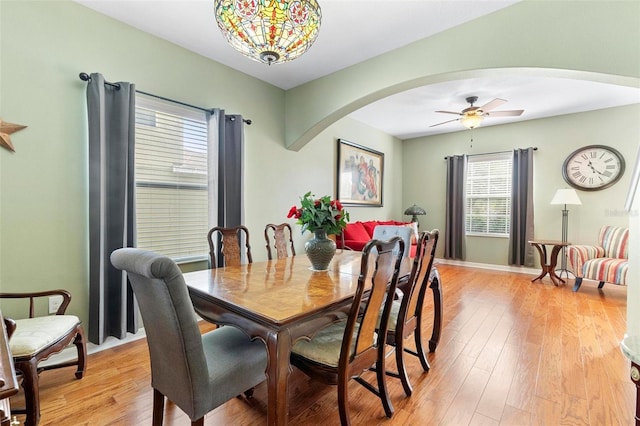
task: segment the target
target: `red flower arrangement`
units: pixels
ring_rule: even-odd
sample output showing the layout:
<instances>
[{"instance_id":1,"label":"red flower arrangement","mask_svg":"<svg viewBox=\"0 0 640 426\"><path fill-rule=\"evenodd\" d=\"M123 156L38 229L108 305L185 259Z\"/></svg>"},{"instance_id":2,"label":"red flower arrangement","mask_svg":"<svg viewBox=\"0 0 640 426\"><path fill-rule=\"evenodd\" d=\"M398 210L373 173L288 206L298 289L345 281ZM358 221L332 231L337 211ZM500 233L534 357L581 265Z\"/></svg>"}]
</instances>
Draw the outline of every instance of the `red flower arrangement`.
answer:
<instances>
[{"instance_id":1,"label":"red flower arrangement","mask_svg":"<svg viewBox=\"0 0 640 426\"><path fill-rule=\"evenodd\" d=\"M308 230L312 232L323 231L327 234L339 234L346 226L349 219L349 213L343 207L339 200L333 200L328 196L317 198L308 191L301 199L301 207L293 206L286 217L298 219L296 223L302 225L302 233Z\"/></svg>"}]
</instances>

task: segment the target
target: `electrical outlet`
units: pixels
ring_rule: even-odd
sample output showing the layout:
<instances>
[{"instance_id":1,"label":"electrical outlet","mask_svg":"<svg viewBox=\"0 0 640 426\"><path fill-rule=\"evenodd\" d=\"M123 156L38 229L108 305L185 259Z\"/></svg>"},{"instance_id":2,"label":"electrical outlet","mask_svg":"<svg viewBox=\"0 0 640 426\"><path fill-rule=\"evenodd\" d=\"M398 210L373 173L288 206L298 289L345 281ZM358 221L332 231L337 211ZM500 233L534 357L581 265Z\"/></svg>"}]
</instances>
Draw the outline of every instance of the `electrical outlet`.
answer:
<instances>
[{"instance_id":1,"label":"electrical outlet","mask_svg":"<svg viewBox=\"0 0 640 426\"><path fill-rule=\"evenodd\" d=\"M49 297L49 314L53 314L56 313L58 309L61 305L63 301L63 297L59 295L57 295Z\"/></svg>"}]
</instances>

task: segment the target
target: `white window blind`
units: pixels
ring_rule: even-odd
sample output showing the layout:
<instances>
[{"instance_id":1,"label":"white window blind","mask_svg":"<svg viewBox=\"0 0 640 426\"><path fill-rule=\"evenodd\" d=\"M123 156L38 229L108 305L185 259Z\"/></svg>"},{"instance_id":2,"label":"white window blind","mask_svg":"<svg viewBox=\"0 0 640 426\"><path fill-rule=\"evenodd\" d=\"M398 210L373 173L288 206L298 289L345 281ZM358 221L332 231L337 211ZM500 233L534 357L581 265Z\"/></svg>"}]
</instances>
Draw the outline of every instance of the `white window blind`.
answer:
<instances>
[{"instance_id":1,"label":"white window blind","mask_svg":"<svg viewBox=\"0 0 640 426\"><path fill-rule=\"evenodd\" d=\"M208 252L207 234L208 230L208 207L207 126L205 112L175 104L157 100L138 94L136 98L136 134L135 157L137 247L161 253L178 261L206 259Z\"/></svg>"},{"instance_id":2,"label":"white window blind","mask_svg":"<svg viewBox=\"0 0 640 426\"><path fill-rule=\"evenodd\" d=\"M466 233L472 235L483 235L508 236L510 229L511 195L512 169L512 153L504 153L470 156L468 162L466 181L466 204L465 225Z\"/></svg>"}]
</instances>

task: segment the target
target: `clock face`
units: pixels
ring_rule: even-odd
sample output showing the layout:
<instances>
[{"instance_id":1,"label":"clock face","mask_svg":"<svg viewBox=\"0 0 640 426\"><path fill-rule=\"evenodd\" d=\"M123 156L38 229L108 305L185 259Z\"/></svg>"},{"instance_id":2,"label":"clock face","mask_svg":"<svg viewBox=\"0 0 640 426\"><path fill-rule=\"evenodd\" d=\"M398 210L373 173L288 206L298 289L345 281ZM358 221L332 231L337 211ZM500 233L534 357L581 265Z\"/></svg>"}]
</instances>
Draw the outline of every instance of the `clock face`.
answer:
<instances>
[{"instance_id":1,"label":"clock face","mask_svg":"<svg viewBox=\"0 0 640 426\"><path fill-rule=\"evenodd\" d=\"M625 166L624 159L618 151L610 147L599 145L591 145L579 149L570 154L564 162L562 170L564 179L568 184L577 189L589 191L593 191L603 189L612 185L620 179L623 174Z\"/></svg>"}]
</instances>

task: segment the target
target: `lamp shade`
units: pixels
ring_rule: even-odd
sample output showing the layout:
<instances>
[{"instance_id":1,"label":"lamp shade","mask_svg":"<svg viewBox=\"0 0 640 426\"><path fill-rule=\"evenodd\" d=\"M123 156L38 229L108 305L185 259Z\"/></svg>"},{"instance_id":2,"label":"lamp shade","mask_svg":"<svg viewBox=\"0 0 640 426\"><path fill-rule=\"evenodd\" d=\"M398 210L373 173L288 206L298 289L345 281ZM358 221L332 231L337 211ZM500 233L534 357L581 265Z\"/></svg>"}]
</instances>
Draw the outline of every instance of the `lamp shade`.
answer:
<instances>
[{"instance_id":1,"label":"lamp shade","mask_svg":"<svg viewBox=\"0 0 640 426\"><path fill-rule=\"evenodd\" d=\"M426 211L422 208L414 204L414 205L406 209L404 212L405 215L414 215L412 216L419 215L426 215Z\"/></svg>"},{"instance_id":2,"label":"lamp shade","mask_svg":"<svg viewBox=\"0 0 640 426\"><path fill-rule=\"evenodd\" d=\"M242 54L254 60L268 64L286 62L295 59L305 53L314 42L318 34L321 21L321 10L316 0L215 0L215 15L218 26L229 43Z\"/></svg>"},{"instance_id":3,"label":"lamp shade","mask_svg":"<svg viewBox=\"0 0 640 426\"><path fill-rule=\"evenodd\" d=\"M555 194L550 204L555 205L580 205L582 204L575 190L573 189L558 189Z\"/></svg>"}]
</instances>

